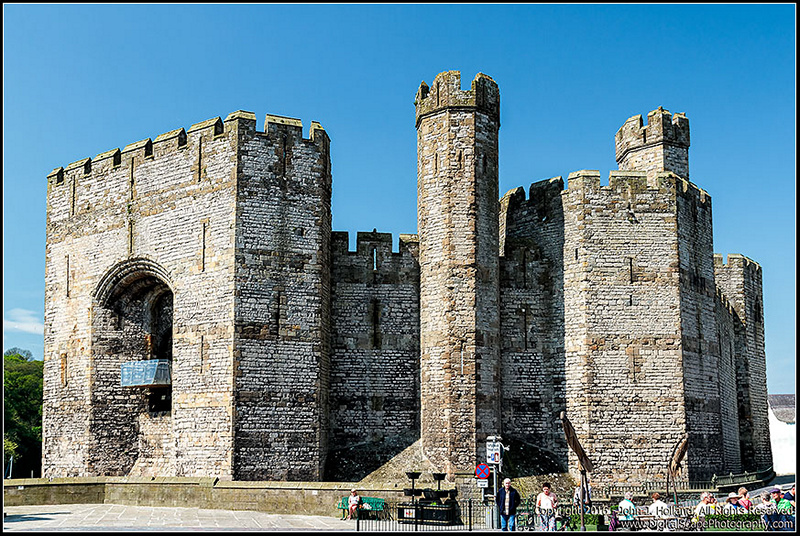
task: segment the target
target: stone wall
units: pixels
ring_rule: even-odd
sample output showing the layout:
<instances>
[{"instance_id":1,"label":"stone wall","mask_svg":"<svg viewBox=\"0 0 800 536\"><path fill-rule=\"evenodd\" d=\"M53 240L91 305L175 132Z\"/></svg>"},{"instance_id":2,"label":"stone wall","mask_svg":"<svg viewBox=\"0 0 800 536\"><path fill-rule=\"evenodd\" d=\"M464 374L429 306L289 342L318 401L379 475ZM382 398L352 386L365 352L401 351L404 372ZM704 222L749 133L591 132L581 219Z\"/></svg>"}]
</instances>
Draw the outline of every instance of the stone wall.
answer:
<instances>
[{"instance_id":1,"label":"stone wall","mask_svg":"<svg viewBox=\"0 0 800 536\"><path fill-rule=\"evenodd\" d=\"M764 342L764 329L762 279L761 266L744 256L731 254L724 264L722 255L713 256L717 284L728 299L739 321L735 346L739 434L742 465L745 470L761 469L772 465L772 456L769 435L766 378L766 360Z\"/></svg>"},{"instance_id":2,"label":"stone wall","mask_svg":"<svg viewBox=\"0 0 800 536\"><path fill-rule=\"evenodd\" d=\"M647 124L643 126L642 115L637 115L629 118L618 131L615 138L616 158L620 171L646 171L648 182L654 186L656 175L665 171L670 171L687 180L689 179L688 149L690 144L689 127L688 120L683 113L670 114L670 112L661 107L648 113Z\"/></svg>"},{"instance_id":3,"label":"stone wall","mask_svg":"<svg viewBox=\"0 0 800 536\"><path fill-rule=\"evenodd\" d=\"M45 476L126 474L138 459L138 416L146 409L144 389L120 387L120 365L123 360L153 358L157 340L169 336L152 316L151 302L169 290L174 296L172 325L173 391L171 418L176 449L176 474L231 475L231 395L230 388L232 328L225 324L233 306L233 226L237 123L232 113L226 123L217 118L194 125L188 132L180 129L118 149L57 169L49 176L46 269L44 434L43 439L43 469ZM198 340L205 331L207 375L199 375Z\"/></svg>"},{"instance_id":4,"label":"stone wall","mask_svg":"<svg viewBox=\"0 0 800 536\"><path fill-rule=\"evenodd\" d=\"M711 197L688 181L689 126L685 116L660 109L627 120L615 137L618 166L605 186L595 170L570 173L566 190L560 177L512 190L498 201L499 88L491 78L479 73L465 91L458 71L448 71L421 85L416 96L419 235L401 235L396 253L388 233L358 233L356 251L348 251L348 233L332 233L330 138L316 121L305 139L298 119L268 115L263 132L257 131L254 113L241 111L176 130L58 168L48 175L45 316L43 469L45 476L118 475L210 476L227 480L320 480L331 474L350 479L352 466L338 463L359 450L371 454L358 470L365 472L419 443L426 462L453 478L483 460L486 436L498 434L546 452L549 464L576 467L557 418L564 408L595 465L595 480L634 482L660 477L676 443L689 434L688 478L708 478L712 474L770 466L761 268L747 258L733 254L726 264L713 255ZM172 365L171 387L121 387L120 366L129 360L167 359Z\"/></svg>"},{"instance_id":5,"label":"stone wall","mask_svg":"<svg viewBox=\"0 0 800 536\"><path fill-rule=\"evenodd\" d=\"M744 471L741 457L738 414L738 400L736 370L737 341L741 339L741 322L729 301L720 289L716 286L716 320L719 362L719 385L720 415L722 422L722 443L724 452L725 470L731 473L737 474Z\"/></svg>"},{"instance_id":6,"label":"stone wall","mask_svg":"<svg viewBox=\"0 0 800 536\"><path fill-rule=\"evenodd\" d=\"M686 429L682 359L676 206L674 188L648 188L645 172L611 172L609 186L601 186L599 172L583 171L570 174L564 198L564 274L565 352L567 416L572 422L585 450L590 453L595 470L592 476L595 481L638 481L664 475L665 464ZM570 451L570 468L574 471L578 463Z\"/></svg>"},{"instance_id":7,"label":"stone wall","mask_svg":"<svg viewBox=\"0 0 800 536\"><path fill-rule=\"evenodd\" d=\"M511 191L500 200L500 282L501 304L500 314L502 370L502 437L518 439L551 451L566 464L567 448L559 417L560 412L566 409L565 388L563 279L564 219L562 201L563 181L560 177L531 184L528 200L522 187Z\"/></svg>"},{"instance_id":8,"label":"stone wall","mask_svg":"<svg viewBox=\"0 0 800 536\"><path fill-rule=\"evenodd\" d=\"M664 184L676 189L677 210L678 256L680 274L681 340L683 355L684 404L686 416L686 426L689 437L687 458L688 476L694 480L706 480L725 471L719 385L720 379L719 348L715 309L716 291L714 281L712 234L712 208L710 196L692 184L676 177L662 175L657 178Z\"/></svg>"},{"instance_id":9,"label":"stone wall","mask_svg":"<svg viewBox=\"0 0 800 536\"><path fill-rule=\"evenodd\" d=\"M349 238L347 232L334 232L332 240L332 351L331 356L330 443L333 450L346 449L356 444L382 441L386 438L414 432L419 436L419 282L418 241L416 235L399 235L399 252L392 252L392 236L385 233L357 233L356 251L348 251Z\"/></svg>"},{"instance_id":10,"label":"stone wall","mask_svg":"<svg viewBox=\"0 0 800 536\"><path fill-rule=\"evenodd\" d=\"M248 120L240 138L240 165L237 179L236 232L234 375L235 417L234 478L238 480L315 480L321 478L328 446L328 407L330 360L330 279L331 187L329 138L319 124L312 122L310 138L304 140L300 120L267 115L264 133L254 131L255 120Z\"/></svg>"}]
</instances>

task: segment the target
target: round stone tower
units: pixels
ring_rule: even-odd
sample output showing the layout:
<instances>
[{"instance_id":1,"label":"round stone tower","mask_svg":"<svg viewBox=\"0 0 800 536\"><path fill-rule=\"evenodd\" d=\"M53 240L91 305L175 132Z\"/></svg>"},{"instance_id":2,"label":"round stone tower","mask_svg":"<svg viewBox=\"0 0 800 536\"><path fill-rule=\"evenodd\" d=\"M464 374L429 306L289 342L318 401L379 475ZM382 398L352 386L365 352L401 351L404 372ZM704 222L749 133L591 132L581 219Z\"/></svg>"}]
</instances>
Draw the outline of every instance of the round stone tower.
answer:
<instances>
[{"instance_id":1,"label":"round stone tower","mask_svg":"<svg viewBox=\"0 0 800 536\"><path fill-rule=\"evenodd\" d=\"M416 125L418 136L418 213L420 277L421 436L424 453L435 466L451 475L457 471L470 470L479 459L487 436L500 433L499 313L498 162L499 92L497 85L489 76L478 73L468 90L462 90L460 72L450 71L438 74L430 87L422 82L416 97Z\"/></svg>"}]
</instances>

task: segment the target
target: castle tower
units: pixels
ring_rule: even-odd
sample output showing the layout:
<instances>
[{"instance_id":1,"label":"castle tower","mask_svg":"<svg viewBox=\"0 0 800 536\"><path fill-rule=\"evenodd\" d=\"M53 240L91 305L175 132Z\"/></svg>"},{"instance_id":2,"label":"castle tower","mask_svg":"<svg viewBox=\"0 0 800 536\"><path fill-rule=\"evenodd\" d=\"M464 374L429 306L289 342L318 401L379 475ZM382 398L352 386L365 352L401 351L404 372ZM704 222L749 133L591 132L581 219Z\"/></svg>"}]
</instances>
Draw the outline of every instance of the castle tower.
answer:
<instances>
[{"instance_id":1,"label":"castle tower","mask_svg":"<svg viewBox=\"0 0 800 536\"><path fill-rule=\"evenodd\" d=\"M629 118L617 132L615 137L616 159L621 171L643 171L647 173L648 183L653 185L656 175L661 172L670 171L685 179L689 180L688 149L690 144L688 119L681 113L672 114L661 107L647 114L647 125L643 126L641 114Z\"/></svg>"},{"instance_id":2,"label":"castle tower","mask_svg":"<svg viewBox=\"0 0 800 536\"><path fill-rule=\"evenodd\" d=\"M176 130L58 168L48 176L43 427L43 476L207 476L243 480L264 479L313 480L321 478L327 450L329 384L331 184L328 136L319 124L312 122L309 139L303 139L299 120L268 115L264 132L257 132L255 114L238 110L223 120L215 118Z\"/></svg>"},{"instance_id":3,"label":"castle tower","mask_svg":"<svg viewBox=\"0 0 800 536\"><path fill-rule=\"evenodd\" d=\"M459 71L449 71L438 74L430 88L423 81L416 96L416 125L418 136L418 210L420 285L421 438L424 451L434 465L451 474L474 466L487 436L500 432L499 363L498 159L499 91L495 81L483 74L477 74L469 90L462 91Z\"/></svg>"}]
</instances>

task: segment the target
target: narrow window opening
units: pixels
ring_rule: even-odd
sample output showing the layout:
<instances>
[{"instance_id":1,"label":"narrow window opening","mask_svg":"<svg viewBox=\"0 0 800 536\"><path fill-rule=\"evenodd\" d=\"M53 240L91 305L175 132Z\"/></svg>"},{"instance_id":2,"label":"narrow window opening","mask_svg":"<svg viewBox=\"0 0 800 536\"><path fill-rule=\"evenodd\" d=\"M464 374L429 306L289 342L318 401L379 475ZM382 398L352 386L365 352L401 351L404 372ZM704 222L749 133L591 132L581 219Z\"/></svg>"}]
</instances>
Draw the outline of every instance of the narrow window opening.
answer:
<instances>
[{"instance_id":1,"label":"narrow window opening","mask_svg":"<svg viewBox=\"0 0 800 536\"><path fill-rule=\"evenodd\" d=\"M523 284L523 288L528 288L527 267L527 250L523 248L522 257L522 268Z\"/></svg>"},{"instance_id":2,"label":"narrow window opening","mask_svg":"<svg viewBox=\"0 0 800 536\"><path fill-rule=\"evenodd\" d=\"M206 256L207 246L208 224L208 220L202 221L201 236L201 256L200 271L204 272L206 268Z\"/></svg>"},{"instance_id":3,"label":"narrow window opening","mask_svg":"<svg viewBox=\"0 0 800 536\"><path fill-rule=\"evenodd\" d=\"M197 182L200 182L202 179L202 173L203 159L202 148L203 150L202 143L202 137L198 138L197 162Z\"/></svg>"},{"instance_id":4,"label":"narrow window opening","mask_svg":"<svg viewBox=\"0 0 800 536\"><path fill-rule=\"evenodd\" d=\"M276 295L275 305L274 309L272 327L271 325L272 335L277 338L280 338L281 327L282 321L281 323L283 292L277 292Z\"/></svg>"},{"instance_id":5,"label":"narrow window opening","mask_svg":"<svg viewBox=\"0 0 800 536\"><path fill-rule=\"evenodd\" d=\"M634 283L635 279L634 270L634 261L632 257L628 259L629 261L629 275L630 283Z\"/></svg>"},{"instance_id":6,"label":"narrow window opening","mask_svg":"<svg viewBox=\"0 0 800 536\"><path fill-rule=\"evenodd\" d=\"M435 154L434 157L434 172L438 172L438 154Z\"/></svg>"},{"instance_id":7,"label":"narrow window opening","mask_svg":"<svg viewBox=\"0 0 800 536\"><path fill-rule=\"evenodd\" d=\"M134 177L135 165L135 161L133 156L130 161L129 185L129 198L132 200L135 196L135 181Z\"/></svg>"},{"instance_id":8,"label":"narrow window opening","mask_svg":"<svg viewBox=\"0 0 800 536\"><path fill-rule=\"evenodd\" d=\"M128 251L129 256L133 255L134 247L134 225L133 221L129 221Z\"/></svg>"},{"instance_id":9,"label":"narrow window opening","mask_svg":"<svg viewBox=\"0 0 800 536\"><path fill-rule=\"evenodd\" d=\"M575 259L577 262L578 258L579 251L577 247L575 250Z\"/></svg>"},{"instance_id":10,"label":"narrow window opening","mask_svg":"<svg viewBox=\"0 0 800 536\"><path fill-rule=\"evenodd\" d=\"M71 200L71 204L70 215L73 216L75 215L75 211L77 198L77 179L73 179L72 182Z\"/></svg>"},{"instance_id":11,"label":"narrow window opening","mask_svg":"<svg viewBox=\"0 0 800 536\"><path fill-rule=\"evenodd\" d=\"M523 340L524 344L523 347L525 351L528 351L528 317L527 313L528 309L526 305L522 307L523 331Z\"/></svg>"},{"instance_id":12,"label":"narrow window opening","mask_svg":"<svg viewBox=\"0 0 800 536\"><path fill-rule=\"evenodd\" d=\"M200 371L201 373L205 371L207 363L206 362L205 344L204 335L200 335L199 350L200 357L199 361L200 367Z\"/></svg>"},{"instance_id":13,"label":"narrow window opening","mask_svg":"<svg viewBox=\"0 0 800 536\"><path fill-rule=\"evenodd\" d=\"M65 257L66 263L66 297L70 297L70 258L71 257L67 256Z\"/></svg>"},{"instance_id":14,"label":"narrow window opening","mask_svg":"<svg viewBox=\"0 0 800 536\"><path fill-rule=\"evenodd\" d=\"M61 359L61 380L62 386L66 387L68 384L68 362L67 353L61 353L60 357Z\"/></svg>"},{"instance_id":15,"label":"narrow window opening","mask_svg":"<svg viewBox=\"0 0 800 536\"><path fill-rule=\"evenodd\" d=\"M377 299L373 299L371 303L372 307L372 345L374 349L381 349L380 324L380 303Z\"/></svg>"},{"instance_id":16,"label":"narrow window opening","mask_svg":"<svg viewBox=\"0 0 800 536\"><path fill-rule=\"evenodd\" d=\"M287 136L284 134L282 138L282 148L283 156L282 154L283 175L285 176L289 161L289 156L288 143Z\"/></svg>"}]
</instances>

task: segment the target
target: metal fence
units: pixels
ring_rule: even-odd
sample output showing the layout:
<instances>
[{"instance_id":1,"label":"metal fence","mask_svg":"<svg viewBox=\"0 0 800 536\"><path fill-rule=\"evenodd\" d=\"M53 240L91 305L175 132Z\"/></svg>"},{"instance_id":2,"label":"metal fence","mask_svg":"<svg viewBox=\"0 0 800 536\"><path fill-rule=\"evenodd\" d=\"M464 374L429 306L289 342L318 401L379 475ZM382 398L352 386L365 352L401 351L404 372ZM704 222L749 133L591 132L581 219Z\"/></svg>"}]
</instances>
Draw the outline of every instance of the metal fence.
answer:
<instances>
[{"instance_id":1,"label":"metal fence","mask_svg":"<svg viewBox=\"0 0 800 536\"><path fill-rule=\"evenodd\" d=\"M397 531L480 531L500 529L500 521L497 510L493 503L467 499L458 501L453 500L435 505L417 502L385 501L383 511L360 511L356 523L356 531L392 532ZM539 530L540 517L532 505L527 500L517 509L516 522L516 530ZM553 520L556 530L578 530L579 514L575 514L572 507L559 508Z\"/></svg>"}]
</instances>

